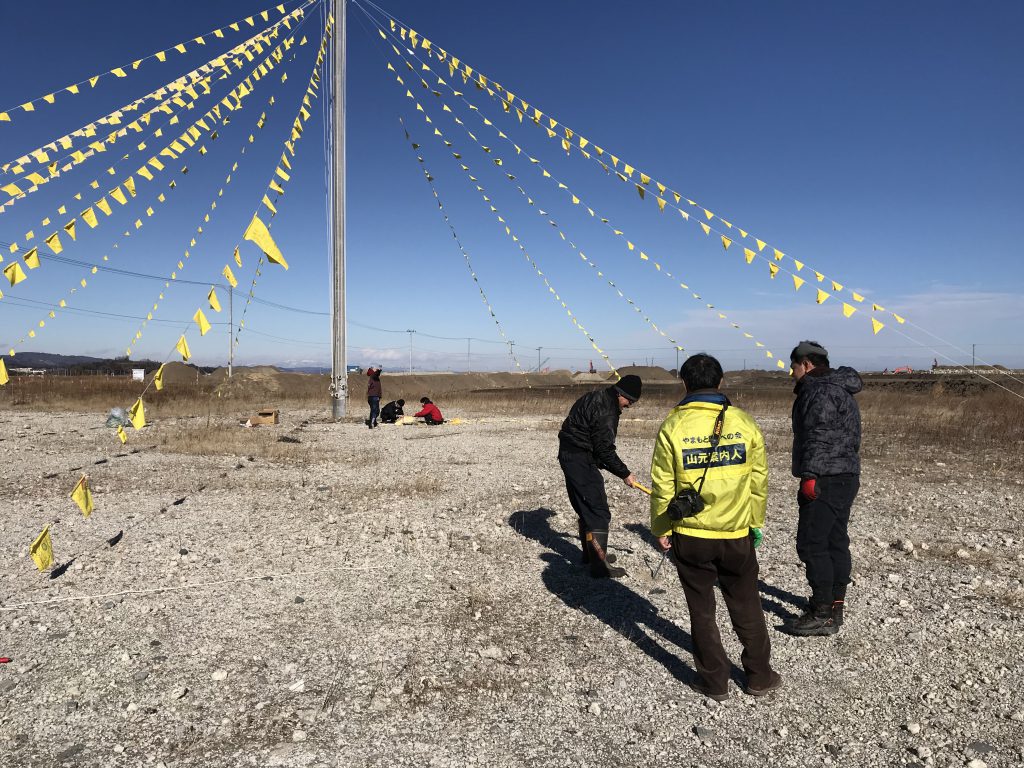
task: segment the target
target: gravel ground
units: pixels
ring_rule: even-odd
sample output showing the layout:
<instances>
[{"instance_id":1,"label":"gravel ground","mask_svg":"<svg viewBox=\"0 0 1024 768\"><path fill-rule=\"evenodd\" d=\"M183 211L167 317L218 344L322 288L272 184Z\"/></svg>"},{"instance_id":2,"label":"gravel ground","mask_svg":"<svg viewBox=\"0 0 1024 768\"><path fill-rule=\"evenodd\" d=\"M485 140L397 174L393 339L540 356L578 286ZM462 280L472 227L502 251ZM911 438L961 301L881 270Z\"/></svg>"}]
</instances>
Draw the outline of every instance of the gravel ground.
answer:
<instances>
[{"instance_id":1,"label":"gravel ground","mask_svg":"<svg viewBox=\"0 0 1024 768\"><path fill-rule=\"evenodd\" d=\"M19 766L764 766L1024 766L1022 631L1021 479L984 476L952 445L947 459L918 459L909 447L893 446L887 460L867 460L852 523L855 576L842 632L832 638L795 638L773 629L797 610L807 589L795 551L795 482L788 475L788 420L777 414L759 419L769 439L771 487L766 543L760 551L765 614L785 689L759 701L734 690L724 705L702 698L684 685L693 678L688 617L680 586L669 565L653 580L657 557L648 542L646 497L608 478L613 513L612 547L630 575L620 582L593 582L579 565L574 518L555 462L557 419L470 418L463 425L384 427L326 423L323 412L289 413L281 425L245 432L252 454L195 456L154 447L175 430L205 428L206 420L171 420L150 426L122 450L97 414L60 415L1 412L0 431L3 536L0 540L0 654L14 660L0 667L0 766ZM620 430L620 453L646 479L658 411L639 408ZM60 518L52 529L57 562L75 558L63 576L50 581L34 569L27 546L46 522ZM85 521L68 497L82 467L91 473L97 511ZM738 662L739 650L720 604L720 623L730 655ZM120 529L125 535L113 548L105 540ZM26 602L98 596L22 607ZM236 436L233 421L212 426Z\"/></svg>"}]
</instances>

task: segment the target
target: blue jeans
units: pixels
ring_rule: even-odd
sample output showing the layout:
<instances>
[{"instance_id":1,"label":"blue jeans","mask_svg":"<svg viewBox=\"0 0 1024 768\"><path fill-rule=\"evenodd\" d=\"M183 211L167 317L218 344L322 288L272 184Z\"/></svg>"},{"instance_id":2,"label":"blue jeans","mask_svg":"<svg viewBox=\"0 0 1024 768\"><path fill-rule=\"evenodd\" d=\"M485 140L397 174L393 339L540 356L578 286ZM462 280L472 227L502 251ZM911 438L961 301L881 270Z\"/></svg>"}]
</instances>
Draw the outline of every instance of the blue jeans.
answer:
<instances>
[{"instance_id":1,"label":"blue jeans","mask_svg":"<svg viewBox=\"0 0 1024 768\"><path fill-rule=\"evenodd\" d=\"M370 408L370 415L369 419L370 425L374 427L377 426L377 422L380 410L380 400L382 399L378 396L367 397Z\"/></svg>"}]
</instances>

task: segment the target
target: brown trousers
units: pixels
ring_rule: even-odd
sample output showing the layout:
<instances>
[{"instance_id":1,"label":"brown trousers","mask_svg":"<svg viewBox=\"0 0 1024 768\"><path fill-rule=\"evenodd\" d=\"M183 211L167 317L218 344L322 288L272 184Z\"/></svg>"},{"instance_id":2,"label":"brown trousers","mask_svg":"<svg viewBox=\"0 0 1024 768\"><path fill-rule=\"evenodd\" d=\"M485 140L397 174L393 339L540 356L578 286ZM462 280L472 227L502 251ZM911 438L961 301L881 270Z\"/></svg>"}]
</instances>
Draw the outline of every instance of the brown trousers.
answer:
<instances>
[{"instance_id":1,"label":"brown trousers","mask_svg":"<svg viewBox=\"0 0 1024 768\"><path fill-rule=\"evenodd\" d=\"M749 686L757 688L769 685L772 677L770 662L770 643L758 589L759 566L750 537L731 539L705 539L676 533L672 537L672 546L690 614L695 666L709 691L716 694L727 692L730 675L730 662L724 651L715 615L716 603L713 589L717 579L726 603L733 628L743 647L741 661Z\"/></svg>"}]
</instances>

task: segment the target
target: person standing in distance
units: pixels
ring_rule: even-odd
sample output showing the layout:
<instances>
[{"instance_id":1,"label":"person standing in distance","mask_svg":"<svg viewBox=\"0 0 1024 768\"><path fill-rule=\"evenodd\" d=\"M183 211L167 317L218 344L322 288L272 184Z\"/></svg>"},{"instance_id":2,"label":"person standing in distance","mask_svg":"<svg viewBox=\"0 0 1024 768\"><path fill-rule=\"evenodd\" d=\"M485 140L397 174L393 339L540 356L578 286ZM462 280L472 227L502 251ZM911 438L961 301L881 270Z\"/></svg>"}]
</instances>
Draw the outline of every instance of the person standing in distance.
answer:
<instances>
[{"instance_id":1,"label":"person standing in distance","mask_svg":"<svg viewBox=\"0 0 1024 768\"><path fill-rule=\"evenodd\" d=\"M382 395L382 385L380 380L381 370L380 366L375 368L371 366L367 371L368 380L367 393L367 398L370 409L370 414L367 420L367 426L371 429L377 427L377 423Z\"/></svg>"},{"instance_id":2,"label":"person standing in distance","mask_svg":"<svg viewBox=\"0 0 1024 768\"><path fill-rule=\"evenodd\" d=\"M689 609L695 668L702 678L693 689L718 701L727 700L731 666L723 647L716 619L715 582L719 584L735 631L743 647L741 661L747 678L747 694L760 696L782 687L782 678L770 665L770 642L758 590L759 566L755 550L761 544L767 504L768 474L765 444L761 431L749 415L733 405L720 390L724 372L716 358L699 353L688 358L678 372L685 385L685 397L671 412L659 430L652 459L651 529L662 552L672 551Z\"/></svg>"},{"instance_id":3,"label":"person standing in distance","mask_svg":"<svg viewBox=\"0 0 1024 768\"><path fill-rule=\"evenodd\" d=\"M637 375L626 375L614 385L587 393L575 402L560 429L558 460L564 475L569 500L578 517L584 564L588 564L592 578L620 578L626 574L625 569L609 566L614 559L607 551L611 514L600 469L606 470L623 480L626 486L633 487L635 478L617 454L615 444L620 414L640 398L642 391L642 381Z\"/></svg>"},{"instance_id":4,"label":"person standing in distance","mask_svg":"<svg viewBox=\"0 0 1024 768\"><path fill-rule=\"evenodd\" d=\"M799 558L804 563L812 595L806 612L788 625L790 632L800 636L833 635L842 627L846 592L852 569L848 528L852 505L859 489L860 468L861 416L854 395L862 390L863 384L858 372L849 367L830 368L827 350L815 341L801 341L791 352L791 370L796 382L792 418L793 440L791 473L800 480L798 495L799 516L796 547Z\"/></svg>"}]
</instances>

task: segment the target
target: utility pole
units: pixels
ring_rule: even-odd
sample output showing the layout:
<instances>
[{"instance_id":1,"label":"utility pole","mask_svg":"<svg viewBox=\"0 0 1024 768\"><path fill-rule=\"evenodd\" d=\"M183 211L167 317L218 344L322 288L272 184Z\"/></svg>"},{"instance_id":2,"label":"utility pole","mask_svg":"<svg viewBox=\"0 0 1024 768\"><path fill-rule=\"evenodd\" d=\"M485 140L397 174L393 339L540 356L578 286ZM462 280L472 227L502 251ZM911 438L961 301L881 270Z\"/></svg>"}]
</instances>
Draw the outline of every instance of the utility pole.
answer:
<instances>
[{"instance_id":1,"label":"utility pole","mask_svg":"<svg viewBox=\"0 0 1024 768\"><path fill-rule=\"evenodd\" d=\"M513 370L514 355L514 351L515 341L509 341L509 348L510 356L509 369L511 373Z\"/></svg>"},{"instance_id":2,"label":"utility pole","mask_svg":"<svg viewBox=\"0 0 1024 768\"><path fill-rule=\"evenodd\" d=\"M972 342L972 367L973 369L976 365L976 361L975 350L976 345Z\"/></svg>"},{"instance_id":3,"label":"utility pole","mask_svg":"<svg viewBox=\"0 0 1024 768\"><path fill-rule=\"evenodd\" d=\"M408 371L410 375L412 373L413 365L413 335L416 331L413 329L407 329L407 333L409 334L409 366Z\"/></svg>"},{"instance_id":4,"label":"utility pole","mask_svg":"<svg viewBox=\"0 0 1024 768\"><path fill-rule=\"evenodd\" d=\"M234 330L233 321L233 288L229 283L228 287L229 297L229 322L228 326L229 332L229 348L228 371L228 378L232 377L233 365L233 352L234 348L233 337Z\"/></svg>"},{"instance_id":5,"label":"utility pole","mask_svg":"<svg viewBox=\"0 0 1024 768\"><path fill-rule=\"evenodd\" d=\"M331 197L333 203L332 278L332 374L330 389L332 398L332 419L338 421L345 416L347 394L345 248L345 203L346 199L345 138L346 44L347 0L333 0L332 4L337 27L331 39L331 54L332 112L331 155L333 162Z\"/></svg>"},{"instance_id":6,"label":"utility pole","mask_svg":"<svg viewBox=\"0 0 1024 768\"><path fill-rule=\"evenodd\" d=\"M471 346L471 338L467 338L467 371L471 373L472 371Z\"/></svg>"},{"instance_id":7,"label":"utility pole","mask_svg":"<svg viewBox=\"0 0 1024 768\"><path fill-rule=\"evenodd\" d=\"M541 353L542 347L538 346L536 349L538 353L538 359L537 370L538 374L540 372L541 362Z\"/></svg>"}]
</instances>

